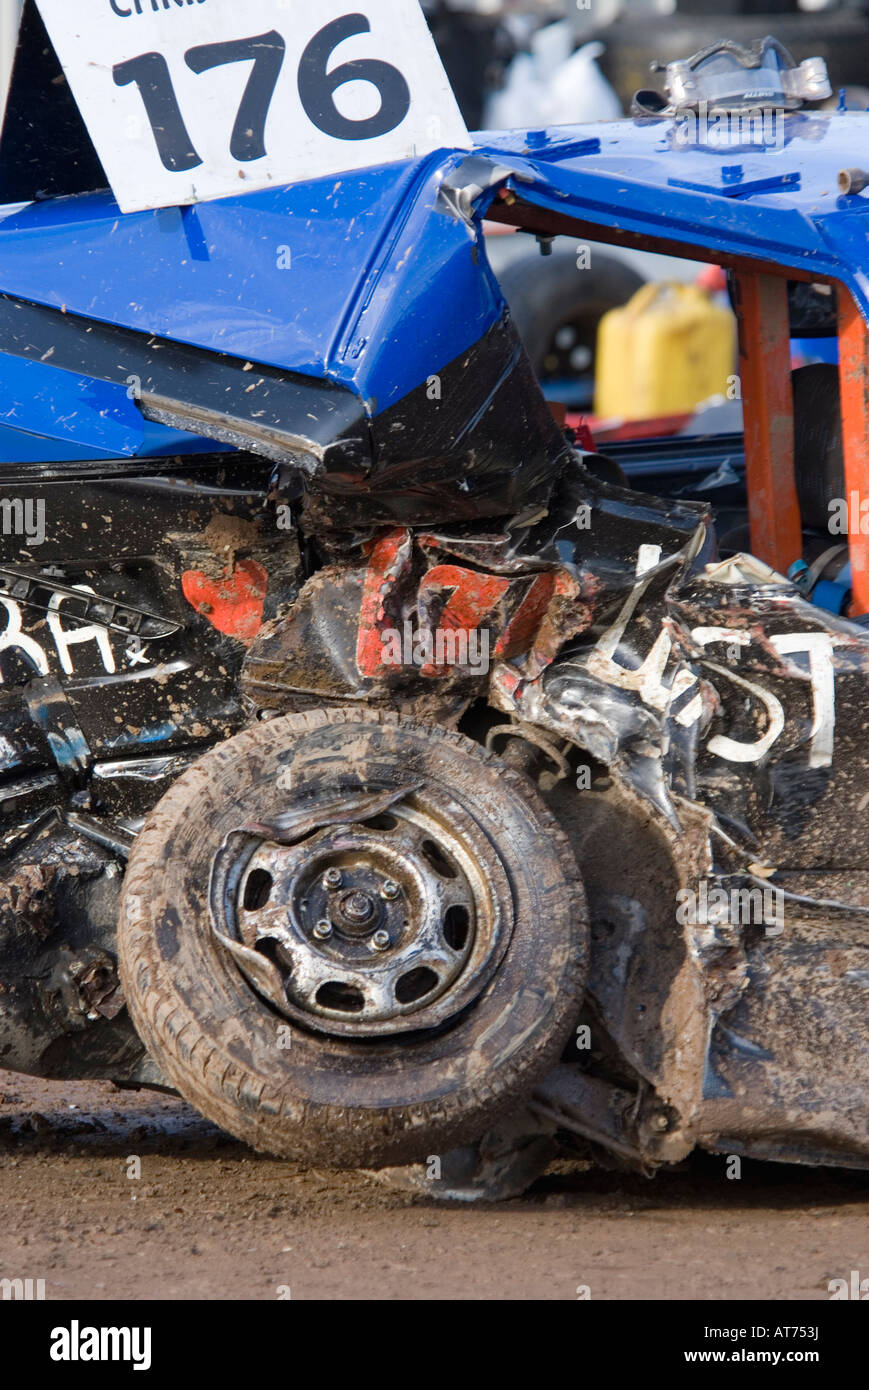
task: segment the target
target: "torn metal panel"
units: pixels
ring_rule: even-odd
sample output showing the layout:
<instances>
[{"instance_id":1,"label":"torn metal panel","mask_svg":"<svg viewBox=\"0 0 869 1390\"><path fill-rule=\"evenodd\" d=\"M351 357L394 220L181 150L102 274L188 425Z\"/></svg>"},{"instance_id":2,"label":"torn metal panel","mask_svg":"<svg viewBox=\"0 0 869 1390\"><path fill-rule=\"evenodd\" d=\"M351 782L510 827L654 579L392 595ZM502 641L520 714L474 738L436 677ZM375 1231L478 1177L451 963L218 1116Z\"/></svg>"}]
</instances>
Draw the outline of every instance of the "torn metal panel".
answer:
<instances>
[{"instance_id":1,"label":"torn metal panel","mask_svg":"<svg viewBox=\"0 0 869 1390\"><path fill-rule=\"evenodd\" d=\"M706 727L695 758L695 796L733 822L747 827L754 857L788 868L866 867L866 848L860 820L865 784L863 705L869 646L863 631L807 602L793 586L746 561L730 562L697 575L674 596L673 615L678 624L682 649L701 679L716 690L716 707L697 720ZM693 716L694 688L688 687L680 707L683 729Z\"/></svg>"},{"instance_id":2,"label":"torn metal panel","mask_svg":"<svg viewBox=\"0 0 869 1390\"><path fill-rule=\"evenodd\" d=\"M58 1080L73 1077L137 1080L146 1052L125 1011L114 952L115 920L122 875L118 858L56 823L47 822L5 863L0 898L0 1066Z\"/></svg>"},{"instance_id":3,"label":"torn metal panel","mask_svg":"<svg viewBox=\"0 0 869 1390\"><path fill-rule=\"evenodd\" d=\"M271 618L294 597L299 585L297 540L278 526L269 465L212 455L153 464L7 466L5 486L12 495L44 502L45 540L7 534L2 540L3 592L0 596L0 851L3 857L4 900L0 911L0 1065L50 1076L98 1076L133 1082L159 1080L128 1018L114 972L115 918L123 867L141 821L176 777L206 746L240 728L246 718L237 686L247 635L231 619L242 576L260 580L253 618ZM195 606L185 595L184 576L195 575L200 585ZM224 608L206 614L200 607L222 588Z\"/></svg>"},{"instance_id":4,"label":"torn metal panel","mask_svg":"<svg viewBox=\"0 0 869 1390\"><path fill-rule=\"evenodd\" d=\"M544 509L555 478L570 458L569 446L537 388L531 364L508 313L502 314L480 339L447 363L438 357L424 379L397 402L370 415L373 459L364 476L354 477L347 468L326 469L306 488L302 526L313 533L370 529L377 524L427 526L515 515L522 509Z\"/></svg>"},{"instance_id":5,"label":"torn metal panel","mask_svg":"<svg viewBox=\"0 0 869 1390\"><path fill-rule=\"evenodd\" d=\"M56 309L0 295L0 339L4 353L29 362L47 362L51 368L78 374L92 391L99 384L126 388L145 418L246 450L277 462L287 462L311 477L334 466L363 480L370 462L370 448L363 406L347 389L216 352L209 352L150 334L131 331Z\"/></svg>"},{"instance_id":6,"label":"torn metal panel","mask_svg":"<svg viewBox=\"0 0 869 1390\"><path fill-rule=\"evenodd\" d=\"M869 1166L869 1126L865 1082L865 999L869 922L862 904L869 900L865 873L831 875L827 886L841 901L820 904L817 873L773 879L790 898L763 919L763 904L753 920L732 922L731 892L760 894L756 877L714 874L710 824L679 803L687 833L679 834L639 796L617 783L580 796L564 781L549 794L563 823L570 829L588 890L593 929L589 998L594 1006L590 1027L592 1049L609 1037L627 1073L614 1084L610 1060L599 1078L567 1065L539 1093L550 1120L564 1104L563 1127L626 1157L651 1167L685 1154L696 1144L719 1151L792 1161ZM679 921L675 908L679 888L708 884L709 921ZM727 895L718 909L715 888Z\"/></svg>"},{"instance_id":7,"label":"torn metal panel","mask_svg":"<svg viewBox=\"0 0 869 1390\"><path fill-rule=\"evenodd\" d=\"M439 1162L439 1176L433 1176L430 1163L372 1170L368 1173L374 1178L424 1197L428 1200L468 1203L503 1201L520 1196L545 1169L558 1152L555 1136L555 1122L548 1123L541 1116L541 1106L534 1103L506 1117L475 1144L448 1151Z\"/></svg>"},{"instance_id":8,"label":"torn metal panel","mask_svg":"<svg viewBox=\"0 0 869 1390\"><path fill-rule=\"evenodd\" d=\"M744 986L714 1009L696 1123L699 1142L722 1151L745 1152L776 1158L869 1167L869 1116L864 1081L865 1032L869 920L848 918L846 911L801 919L798 907L788 905L781 934L768 936L761 930L749 930L741 946Z\"/></svg>"}]
</instances>

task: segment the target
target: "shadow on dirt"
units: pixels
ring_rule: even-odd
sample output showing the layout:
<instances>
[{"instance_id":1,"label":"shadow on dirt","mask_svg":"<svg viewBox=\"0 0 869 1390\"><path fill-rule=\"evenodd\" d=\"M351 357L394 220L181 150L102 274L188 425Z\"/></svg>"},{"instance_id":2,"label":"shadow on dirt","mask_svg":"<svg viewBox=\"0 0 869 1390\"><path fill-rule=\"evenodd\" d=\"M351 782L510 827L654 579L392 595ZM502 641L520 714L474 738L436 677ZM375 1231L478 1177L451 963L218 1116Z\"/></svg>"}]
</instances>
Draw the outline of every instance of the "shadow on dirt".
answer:
<instances>
[{"instance_id":1,"label":"shadow on dirt","mask_svg":"<svg viewBox=\"0 0 869 1390\"><path fill-rule=\"evenodd\" d=\"M64 1101L60 1104L17 1103L16 1091L7 1089L0 1112L0 1155L14 1151L18 1155L43 1153L107 1157L126 1154L134 1143L137 1153L158 1153L164 1156L211 1156L217 1149L228 1156L250 1154L247 1147L216 1127L178 1097L159 1093L121 1090L108 1084L100 1087L102 1104L85 1106Z\"/></svg>"},{"instance_id":2,"label":"shadow on dirt","mask_svg":"<svg viewBox=\"0 0 869 1390\"><path fill-rule=\"evenodd\" d=\"M542 1201L549 1207L592 1203L596 1210L606 1210L608 1206L623 1208L626 1202L639 1213L667 1212L676 1208L781 1211L802 1211L808 1208L847 1206L864 1201L869 1203L869 1174L863 1171L784 1164L742 1159L740 1178L727 1178L727 1156L697 1152L681 1163L648 1178L632 1173L558 1164L535 1183L522 1200Z\"/></svg>"},{"instance_id":3,"label":"shadow on dirt","mask_svg":"<svg viewBox=\"0 0 869 1390\"><path fill-rule=\"evenodd\" d=\"M506 1203L477 1205L477 1210L580 1208L600 1211L628 1209L652 1216L681 1209L714 1210L802 1211L807 1207L835 1208L869 1200L869 1174L852 1170L823 1169L743 1160L740 1179L727 1178L727 1156L700 1153L651 1179L633 1173L603 1170L582 1162L559 1161L521 1197ZM164 1093L122 1091L107 1083L99 1087L98 1103L93 1103L93 1087L88 1088L91 1104L70 1103L66 1087L62 1102L54 1099L49 1086L37 1097L38 1109L26 1094L33 1082L27 1082L20 1097L12 1084L0 1098L0 1159L44 1155L57 1157L122 1158L134 1147L137 1154L156 1154L165 1159L243 1159L268 1167L276 1161L256 1154L198 1114L181 1099ZM396 1194L401 1205L441 1207L445 1203L428 1201L424 1195ZM346 1185L349 1174L323 1174L324 1180Z\"/></svg>"}]
</instances>

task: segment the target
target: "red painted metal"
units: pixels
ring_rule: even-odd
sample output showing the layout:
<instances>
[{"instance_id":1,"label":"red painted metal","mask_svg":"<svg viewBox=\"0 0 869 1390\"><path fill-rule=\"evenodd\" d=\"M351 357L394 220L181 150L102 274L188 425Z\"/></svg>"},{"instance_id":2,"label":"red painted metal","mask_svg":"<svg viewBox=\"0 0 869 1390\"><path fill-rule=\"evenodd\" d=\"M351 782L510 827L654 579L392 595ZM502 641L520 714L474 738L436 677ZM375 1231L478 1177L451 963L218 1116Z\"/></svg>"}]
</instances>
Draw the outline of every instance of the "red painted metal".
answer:
<instances>
[{"instance_id":1,"label":"red painted metal","mask_svg":"<svg viewBox=\"0 0 869 1390\"><path fill-rule=\"evenodd\" d=\"M382 628L394 624L385 621L389 599L397 582L406 572L410 564L412 547L411 533L405 528L395 528L379 536L370 547L361 603L356 656L357 667L363 676L376 676L382 674Z\"/></svg>"},{"instance_id":2,"label":"red painted metal","mask_svg":"<svg viewBox=\"0 0 869 1390\"><path fill-rule=\"evenodd\" d=\"M208 577L201 571L185 571L182 575L182 591L188 603L218 631L246 643L251 643L261 627L268 582L268 572L254 560L246 559L237 563L233 571L216 580Z\"/></svg>"},{"instance_id":3,"label":"red painted metal","mask_svg":"<svg viewBox=\"0 0 869 1390\"><path fill-rule=\"evenodd\" d=\"M869 612L869 536L862 532L862 503L869 498L869 330L852 297L843 286L838 286L840 364L839 368L843 434L845 493L848 504L848 515L859 519L857 527L849 523L849 547L852 583L851 616L857 616ZM851 505L855 493L857 506Z\"/></svg>"},{"instance_id":4,"label":"red painted metal","mask_svg":"<svg viewBox=\"0 0 869 1390\"><path fill-rule=\"evenodd\" d=\"M802 527L794 474L793 401L790 366L790 337L786 279L742 268L736 274L736 298L739 321L739 339L746 456L748 503L752 553L783 574L802 553Z\"/></svg>"}]
</instances>

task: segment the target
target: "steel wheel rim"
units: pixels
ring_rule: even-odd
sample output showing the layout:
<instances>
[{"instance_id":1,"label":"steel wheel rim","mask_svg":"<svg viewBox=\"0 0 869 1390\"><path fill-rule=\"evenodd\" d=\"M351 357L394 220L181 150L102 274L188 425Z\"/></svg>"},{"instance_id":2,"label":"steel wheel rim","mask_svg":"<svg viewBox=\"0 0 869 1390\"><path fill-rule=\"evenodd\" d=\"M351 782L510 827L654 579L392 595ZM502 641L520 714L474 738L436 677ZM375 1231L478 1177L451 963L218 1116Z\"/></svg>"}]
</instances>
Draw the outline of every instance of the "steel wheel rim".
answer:
<instances>
[{"instance_id":1,"label":"steel wheel rim","mask_svg":"<svg viewBox=\"0 0 869 1390\"><path fill-rule=\"evenodd\" d=\"M236 885L226 901L224 930L245 948L261 953L281 975L281 990L269 997L283 1015L314 1030L347 1037L387 1038L399 1033L451 1025L485 987L500 963L512 932L512 892L500 856L476 818L445 792L427 785L371 820L358 819L318 828L291 846L245 836L229 878ZM235 960L256 989L259 983L246 969L242 951Z\"/></svg>"}]
</instances>

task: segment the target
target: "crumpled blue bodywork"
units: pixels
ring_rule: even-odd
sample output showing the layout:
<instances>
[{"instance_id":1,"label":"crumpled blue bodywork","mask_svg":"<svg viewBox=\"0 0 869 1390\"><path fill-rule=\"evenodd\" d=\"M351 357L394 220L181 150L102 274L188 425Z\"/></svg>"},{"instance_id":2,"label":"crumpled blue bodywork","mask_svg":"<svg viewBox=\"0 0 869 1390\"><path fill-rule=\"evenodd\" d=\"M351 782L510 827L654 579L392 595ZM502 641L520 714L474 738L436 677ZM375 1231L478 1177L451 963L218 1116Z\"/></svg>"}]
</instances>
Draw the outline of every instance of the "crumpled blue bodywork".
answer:
<instances>
[{"instance_id":1,"label":"crumpled blue bodywork","mask_svg":"<svg viewBox=\"0 0 869 1390\"><path fill-rule=\"evenodd\" d=\"M522 200L572 220L588 234L588 224L666 239L674 249L757 258L844 281L869 319L869 197L837 194L837 170L860 165L869 149L869 113L796 113L785 118L782 146L729 148L684 144L675 120L648 119L579 127L479 134L473 156L457 151L191 207L121 215L108 192L14 206L0 213L0 289L5 295L87 318L342 385L359 397L372 419L460 357L504 316L504 302L485 255L480 221L499 190L515 190ZM159 453L206 447L197 436L142 423L118 395L117 383L54 380L8 359L0 375L1 448L7 458L55 457L68 444L70 457ZM65 402L50 424L41 404L47 393ZM463 196L445 197L445 181Z\"/></svg>"}]
</instances>

